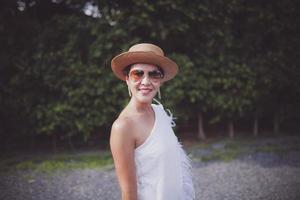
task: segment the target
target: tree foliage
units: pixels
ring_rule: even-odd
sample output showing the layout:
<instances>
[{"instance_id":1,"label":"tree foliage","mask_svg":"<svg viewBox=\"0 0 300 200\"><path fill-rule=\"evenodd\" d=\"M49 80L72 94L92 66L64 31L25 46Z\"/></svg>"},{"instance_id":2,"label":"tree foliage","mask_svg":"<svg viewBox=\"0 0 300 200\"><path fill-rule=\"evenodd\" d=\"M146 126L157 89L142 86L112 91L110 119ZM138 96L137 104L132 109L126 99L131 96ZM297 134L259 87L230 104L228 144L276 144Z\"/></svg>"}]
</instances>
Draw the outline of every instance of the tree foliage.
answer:
<instances>
[{"instance_id":1,"label":"tree foliage","mask_svg":"<svg viewBox=\"0 0 300 200\"><path fill-rule=\"evenodd\" d=\"M2 1L0 20L0 63L0 113L1 123L0 130L5 136L10 133L21 134L39 134L50 135L57 134L65 138L80 134L86 140L92 134L106 127L110 127L117 114L128 100L125 84L114 77L110 68L110 61L114 55L126 50L133 44L140 42L148 42L159 44L171 58L179 64L180 72L176 78L166 83L162 89L163 102L169 107L173 108L179 117L189 119L208 113L213 117L208 120L214 122L227 120L235 121L248 115L263 116L274 116L276 127L285 119L297 119L300 99L299 58L297 49L299 42L297 4L294 0L269 2L240 0L210 1L206 0L193 2L181 0L137 1L133 0L97 1L41 1L35 0Z\"/></svg>"}]
</instances>

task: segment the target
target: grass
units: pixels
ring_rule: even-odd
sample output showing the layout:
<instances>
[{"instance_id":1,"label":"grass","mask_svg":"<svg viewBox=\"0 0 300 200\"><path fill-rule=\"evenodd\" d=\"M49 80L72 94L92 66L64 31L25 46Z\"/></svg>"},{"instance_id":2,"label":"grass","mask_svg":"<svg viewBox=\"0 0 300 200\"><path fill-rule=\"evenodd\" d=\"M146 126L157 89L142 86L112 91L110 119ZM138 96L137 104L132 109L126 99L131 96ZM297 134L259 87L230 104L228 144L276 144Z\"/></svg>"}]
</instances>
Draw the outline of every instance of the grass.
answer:
<instances>
[{"instance_id":1,"label":"grass","mask_svg":"<svg viewBox=\"0 0 300 200\"><path fill-rule=\"evenodd\" d=\"M188 149L194 159L206 162L214 160L220 160L225 162L229 162L239 157L241 155L263 152L261 153L272 153L281 156L292 151L300 151L300 137L294 138L255 138L251 137L249 138L236 138L232 140L223 138L211 139L204 142L199 142L191 146ZM19 170L31 170L39 172L52 172L56 170L85 169L99 169L112 166L113 162L111 154L109 151L90 151L92 152L76 153L39 154L35 154L27 155L23 154L17 155L11 155L1 156L0 163L0 171ZM202 151L208 152L202 155Z\"/></svg>"},{"instance_id":2,"label":"grass","mask_svg":"<svg viewBox=\"0 0 300 200\"><path fill-rule=\"evenodd\" d=\"M206 162L216 160L220 160L226 162L232 161L242 155L262 152L263 153L270 153L282 156L292 151L300 151L300 138L280 138L272 139L264 143L260 143L266 139L271 139L269 138L255 138L251 137L249 138L236 138L232 140L228 139L221 139L223 138L208 140L210 141L201 142L193 146L190 151L192 155L195 160L200 160ZM201 153L201 151L206 152L205 154Z\"/></svg>"},{"instance_id":3,"label":"grass","mask_svg":"<svg viewBox=\"0 0 300 200\"><path fill-rule=\"evenodd\" d=\"M291 144L287 145L271 144L269 144L265 146L258 147L254 150L257 152L270 153L275 154L281 156L286 154L292 151L300 151L300 144L296 145Z\"/></svg>"},{"instance_id":4,"label":"grass","mask_svg":"<svg viewBox=\"0 0 300 200\"><path fill-rule=\"evenodd\" d=\"M225 144L223 148L221 149L217 149L213 148L213 144L217 144L215 143L211 143L211 145L205 147L206 149L210 149L211 153L205 156L202 156L201 159L203 162L214 160L221 160L225 162L228 162L234 160L238 156L240 155L242 151L242 147L235 142L233 141L224 140Z\"/></svg>"},{"instance_id":5,"label":"grass","mask_svg":"<svg viewBox=\"0 0 300 200\"><path fill-rule=\"evenodd\" d=\"M84 169L98 169L113 165L112 164L113 162L110 152L106 151L104 152L92 152L73 154L75 153L63 153L51 155L39 155L41 156L34 155L27 157L23 158L17 157L12 158L4 159L0 162L0 168L3 170L31 170L39 172L52 172L56 170Z\"/></svg>"},{"instance_id":6,"label":"grass","mask_svg":"<svg viewBox=\"0 0 300 200\"><path fill-rule=\"evenodd\" d=\"M225 162L228 162L234 160L239 154L239 152L234 150L221 151L219 150L214 150L211 155L207 156L205 156L201 157L201 160L205 162L215 160L221 160Z\"/></svg>"}]
</instances>

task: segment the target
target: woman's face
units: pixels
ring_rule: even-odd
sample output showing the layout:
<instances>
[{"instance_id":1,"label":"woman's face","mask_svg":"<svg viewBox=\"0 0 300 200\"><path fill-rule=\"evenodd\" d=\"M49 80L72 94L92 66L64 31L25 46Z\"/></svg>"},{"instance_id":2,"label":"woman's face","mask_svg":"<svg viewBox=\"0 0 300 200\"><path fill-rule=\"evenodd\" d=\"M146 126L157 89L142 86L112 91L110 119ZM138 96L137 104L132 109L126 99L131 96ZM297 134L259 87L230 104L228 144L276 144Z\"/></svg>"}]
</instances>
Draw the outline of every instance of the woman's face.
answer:
<instances>
[{"instance_id":1,"label":"woman's face","mask_svg":"<svg viewBox=\"0 0 300 200\"><path fill-rule=\"evenodd\" d=\"M132 94L132 98L134 98L138 101L144 103L151 103L153 98L156 94L158 90L161 85L162 81L161 73L155 65L147 64L133 64L130 69L129 74L126 78L126 81L129 88Z\"/></svg>"}]
</instances>

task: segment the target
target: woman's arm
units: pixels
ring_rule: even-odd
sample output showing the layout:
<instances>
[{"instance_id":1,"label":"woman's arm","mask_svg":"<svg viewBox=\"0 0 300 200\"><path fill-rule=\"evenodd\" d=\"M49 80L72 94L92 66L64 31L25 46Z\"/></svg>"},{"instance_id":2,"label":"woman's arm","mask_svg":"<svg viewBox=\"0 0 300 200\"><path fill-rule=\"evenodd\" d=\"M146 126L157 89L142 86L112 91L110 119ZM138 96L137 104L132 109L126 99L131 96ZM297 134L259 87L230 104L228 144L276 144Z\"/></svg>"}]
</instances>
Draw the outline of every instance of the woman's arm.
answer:
<instances>
[{"instance_id":1,"label":"woman's arm","mask_svg":"<svg viewBox=\"0 0 300 200\"><path fill-rule=\"evenodd\" d=\"M110 145L114 161L116 171L118 179L121 189L122 196L122 200L137 200L137 193L136 172L134 158L135 140L134 136L130 129L128 121L124 120L118 120L114 122L112 127L110 139Z\"/></svg>"}]
</instances>

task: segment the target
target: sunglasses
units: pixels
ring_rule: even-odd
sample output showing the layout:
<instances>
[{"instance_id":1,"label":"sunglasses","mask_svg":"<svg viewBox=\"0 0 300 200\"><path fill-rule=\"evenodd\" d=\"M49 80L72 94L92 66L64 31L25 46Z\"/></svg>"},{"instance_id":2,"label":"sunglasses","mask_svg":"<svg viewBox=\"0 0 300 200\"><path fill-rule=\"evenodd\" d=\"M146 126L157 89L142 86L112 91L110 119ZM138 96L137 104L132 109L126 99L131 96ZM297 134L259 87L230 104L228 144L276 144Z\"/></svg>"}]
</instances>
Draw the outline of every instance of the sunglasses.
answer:
<instances>
[{"instance_id":1,"label":"sunglasses","mask_svg":"<svg viewBox=\"0 0 300 200\"><path fill-rule=\"evenodd\" d=\"M141 81L144 76L145 72L142 70L137 69L135 70L130 71L129 76L132 80L136 82ZM156 82L162 79L164 76L161 72L157 70L152 70L154 71L149 71L148 74L149 80L153 82Z\"/></svg>"}]
</instances>

